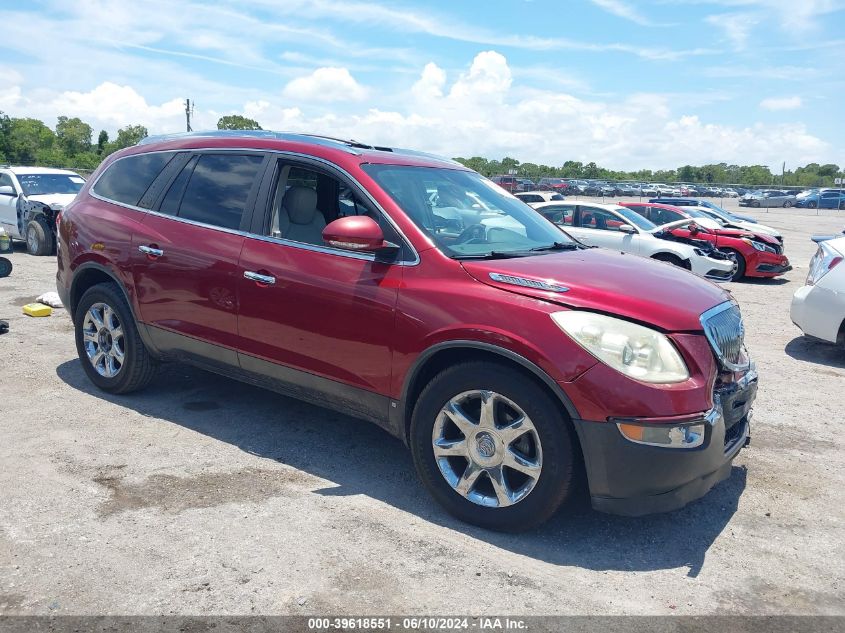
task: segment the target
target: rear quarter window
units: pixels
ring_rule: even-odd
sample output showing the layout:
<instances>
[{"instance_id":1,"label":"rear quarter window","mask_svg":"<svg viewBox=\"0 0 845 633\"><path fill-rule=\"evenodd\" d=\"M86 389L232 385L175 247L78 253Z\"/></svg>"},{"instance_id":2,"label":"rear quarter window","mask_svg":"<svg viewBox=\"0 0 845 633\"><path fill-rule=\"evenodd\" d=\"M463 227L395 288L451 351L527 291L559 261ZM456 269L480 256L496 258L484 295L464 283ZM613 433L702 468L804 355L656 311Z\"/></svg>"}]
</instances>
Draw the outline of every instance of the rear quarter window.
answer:
<instances>
[{"instance_id":1,"label":"rear quarter window","mask_svg":"<svg viewBox=\"0 0 845 633\"><path fill-rule=\"evenodd\" d=\"M99 178L92 188L93 193L109 200L136 207L146 191L159 174L173 157L174 153L150 153L129 156L118 160L111 164Z\"/></svg>"}]
</instances>

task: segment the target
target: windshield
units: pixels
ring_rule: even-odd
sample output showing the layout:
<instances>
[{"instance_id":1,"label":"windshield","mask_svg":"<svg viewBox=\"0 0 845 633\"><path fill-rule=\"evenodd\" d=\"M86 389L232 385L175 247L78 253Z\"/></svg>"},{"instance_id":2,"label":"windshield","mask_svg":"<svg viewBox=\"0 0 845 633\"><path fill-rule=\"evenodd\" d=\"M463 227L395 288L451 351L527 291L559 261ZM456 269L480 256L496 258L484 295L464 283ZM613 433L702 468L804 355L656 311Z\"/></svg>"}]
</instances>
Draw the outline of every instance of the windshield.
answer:
<instances>
[{"instance_id":1,"label":"windshield","mask_svg":"<svg viewBox=\"0 0 845 633\"><path fill-rule=\"evenodd\" d=\"M396 203L420 229L430 236L440 251L455 259L487 257L536 255L534 249L577 248L577 243L523 202L474 172L442 168L371 164L361 166Z\"/></svg>"},{"instance_id":2,"label":"windshield","mask_svg":"<svg viewBox=\"0 0 845 633\"><path fill-rule=\"evenodd\" d=\"M76 194L82 187L85 181L80 176L72 174L23 174L17 176L24 194L28 196L32 195L55 194Z\"/></svg>"}]
</instances>

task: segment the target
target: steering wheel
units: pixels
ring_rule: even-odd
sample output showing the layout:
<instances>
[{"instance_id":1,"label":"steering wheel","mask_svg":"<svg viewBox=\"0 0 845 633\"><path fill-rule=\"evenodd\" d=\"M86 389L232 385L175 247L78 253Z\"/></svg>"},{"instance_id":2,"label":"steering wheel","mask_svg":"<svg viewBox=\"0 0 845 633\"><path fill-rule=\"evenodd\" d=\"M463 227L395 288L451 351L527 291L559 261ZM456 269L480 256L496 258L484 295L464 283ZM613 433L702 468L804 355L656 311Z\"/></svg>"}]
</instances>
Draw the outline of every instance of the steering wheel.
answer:
<instances>
[{"instance_id":1,"label":"steering wheel","mask_svg":"<svg viewBox=\"0 0 845 633\"><path fill-rule=\"evenodd\" d=\"M482 224L475 224L464 229L456 239L456 243L463 243L472 240L484 240L486 236L487 227Z\"/></svg>"}]
</instances>

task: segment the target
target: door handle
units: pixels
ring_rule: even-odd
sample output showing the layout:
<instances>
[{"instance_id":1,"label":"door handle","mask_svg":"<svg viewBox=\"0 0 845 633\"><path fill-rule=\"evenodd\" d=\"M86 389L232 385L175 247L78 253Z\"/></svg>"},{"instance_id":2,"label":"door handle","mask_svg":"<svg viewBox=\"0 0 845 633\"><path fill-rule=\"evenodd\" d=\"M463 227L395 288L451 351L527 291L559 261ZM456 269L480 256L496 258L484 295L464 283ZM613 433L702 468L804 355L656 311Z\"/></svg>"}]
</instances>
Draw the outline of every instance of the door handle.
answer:
<instances>
[{"instance_id":1,"label":"door handle","mask_svg":"<svg viewBox=\"0 0 845 633\"><path fill-rule=\"evenodd\" d=\"M149 246L140 245L138 248L139 251L151 257L157 258L164 255L164 251L160 249Z\"/></svg>"},{"instance_id":2,"label":"door handle","mask_svg":"<svg viewBox=\"0 0 845 633\"><path fill-rule=\"evenodd\" d=\"M272 285L276 283L276 278L272 276L268 275L264 275L253 271L245 271L243 275L246 279L254 281L262 285Z\"/></svg>"}]
</instances>

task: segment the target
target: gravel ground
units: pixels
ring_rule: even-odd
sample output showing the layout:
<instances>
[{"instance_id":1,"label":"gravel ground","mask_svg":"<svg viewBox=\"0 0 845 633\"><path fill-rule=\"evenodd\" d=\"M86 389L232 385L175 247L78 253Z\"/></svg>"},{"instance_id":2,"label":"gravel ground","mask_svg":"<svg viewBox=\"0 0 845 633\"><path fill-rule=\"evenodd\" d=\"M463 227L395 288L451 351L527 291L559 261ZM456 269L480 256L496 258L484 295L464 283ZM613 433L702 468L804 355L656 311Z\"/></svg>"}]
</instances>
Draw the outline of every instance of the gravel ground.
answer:
<instances>
[{"instance_id":1,"label":"gravel ground","mask_svg":"<svg viewBox=\"0 0 845 633\"><path fill-rule=\"evenodd\" d=\"M20 307L54 286L55 261L15 252L13 276L0 281L0 318L9 318L12 331L0 338L0 592L0 614L441 614L845 614L845 591L842 580L845 436L839 428L845 408L845 351L804 340L788 318L791 294L803 283L814 247L810 233L842 231L845 213L792 210L753 211L761 220L782 230L794 269L781 280L728 284L745 311L748 344L761 374L751 447L737 458L732 476L695 504L670 514L635 519L605 516L576 503L536 532L514 536L487 532L452 520L431 501L416 480L409 455L400 442L366 423L184 366L169 364L146 392L118 398L96 391L86 380L74 350L71 322L62 309L42 320L22 316Z\"/></svg>"}]
</instances>

